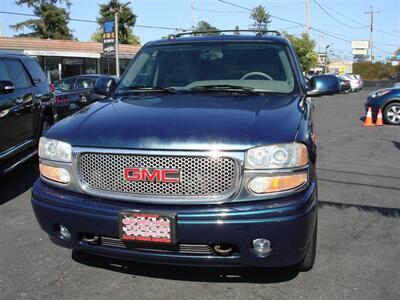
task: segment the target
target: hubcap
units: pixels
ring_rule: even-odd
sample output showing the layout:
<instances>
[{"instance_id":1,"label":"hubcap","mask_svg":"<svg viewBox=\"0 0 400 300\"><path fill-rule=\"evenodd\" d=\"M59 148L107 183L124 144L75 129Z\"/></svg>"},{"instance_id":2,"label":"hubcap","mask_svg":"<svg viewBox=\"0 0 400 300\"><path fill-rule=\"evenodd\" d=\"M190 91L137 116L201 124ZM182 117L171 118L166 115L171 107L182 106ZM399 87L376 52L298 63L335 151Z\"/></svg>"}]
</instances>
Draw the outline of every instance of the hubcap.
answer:
<instances>
[{"instance_id":1,"label":"hubcap","mask_svg":"<svg viewBox=\"0 0 400 300\"><path fill-rule=\"evenodd\" d=\"M393 123L397 123L396 124L400 123L400 105L395 105L391 107L390 107L387 113L387 119Z\"/></svg>"}]
</instances>

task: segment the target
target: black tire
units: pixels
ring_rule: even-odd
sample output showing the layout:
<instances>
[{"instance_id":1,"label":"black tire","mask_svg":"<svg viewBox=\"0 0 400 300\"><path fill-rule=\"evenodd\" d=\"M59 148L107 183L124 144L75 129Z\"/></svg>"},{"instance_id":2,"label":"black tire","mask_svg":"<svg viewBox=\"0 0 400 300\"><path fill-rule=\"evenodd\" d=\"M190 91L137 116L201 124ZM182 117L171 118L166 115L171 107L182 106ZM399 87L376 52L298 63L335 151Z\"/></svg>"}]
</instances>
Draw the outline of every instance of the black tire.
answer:
<instances>
[{"instance_id":1,"label":"black tire","mask_svg":"<svg viewBox=\"0 0 400 300\"><path fill-rule=\"evenodd\" d=\"M297 265L297 270L304 272L309 271L312 269L315 261L316 256L317 240L317 228L318 218L316 221L312 239L307 249L305 256L301 262Z\"/></svg>"},{"instance_id":2,"label":"black tire","mask_svg":"<svg viewBox=\"0 0 400 300\"><path fill-rule=\"evenodd\" d=\"M43 136L52 124L53 123L51 119L48 115L43 115L42 120L39 131L39 137Z\"/></svg>"},{"instance_id":3,"label":"black tire","mask_svg":"<svg viewBox=\"0 0 400 300\"><path fill-rule=\"evenodd\" d=\"M396 125L400 125L400 102L394 102L392 103L391 103L384 108L383 115L384 122L387 124Z\"/></svg>"}]
</instances>

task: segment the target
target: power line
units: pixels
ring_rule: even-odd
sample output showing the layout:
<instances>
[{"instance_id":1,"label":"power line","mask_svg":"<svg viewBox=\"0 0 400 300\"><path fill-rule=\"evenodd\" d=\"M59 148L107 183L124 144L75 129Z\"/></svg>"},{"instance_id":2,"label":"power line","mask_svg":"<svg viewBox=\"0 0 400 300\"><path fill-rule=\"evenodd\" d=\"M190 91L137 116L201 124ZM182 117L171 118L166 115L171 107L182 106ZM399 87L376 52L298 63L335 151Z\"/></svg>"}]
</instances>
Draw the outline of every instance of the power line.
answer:
<instances>
[{"instance_id":1,"label":"power line","mask_svg":"<svg viewBox=\"0 0 400 300\"><path fill-rule=\"evenodd\" d=\"M186 31L187 29L171 27L158 26L142 25L136 25L136 24L132 27L143 28L152 29L171 30L182 31ZM21 13L6 11L0 11L0 14L16 15L21 16L37 17L37 16L33 14ZM93 20L81 19L70 18L67 20L72 21L82 22L98 24L97 22Z\"/></svg>"},{"instance_id":2,"label":"power line","mask_svg":"<svg viewBox=\"0 0 400 300\"><path fill-rule=\"evenodd\" d=\"M331 8L324 4L319 4L321 5L335 13L347 19L364 27L368 27L368 25L366 25L360 22L345 15Z\"/></svg>"},{"instance_id":3,"label":"power line","mask_svg":"<svg viewBox=\"0 0 400 300\"><path fill-rule=\"evenodd\" d=\"M367 27L369 26L357 27L346 24L342 22L334 16L331 14L326 10L315 0L312 1L326 14L334 20L340 24L347 27L354 29L363 29Z\"/></svg>"},{"instance_id":4,"label":"power line","mask_svg":"<svg viewBox=\"0 0 400 300\"><path fill-rule=\"evenodd\" d=\"M321 5L335 13L347 19L364 27L369 27L369 25L366 25L360 22L345 15L329 7L324 4L319 4ZM398 35L388 32L375 28L375 30L379 32L390 36L397 37L397 38L400 37L400 35Z\"/></svg>"}]
</instances>

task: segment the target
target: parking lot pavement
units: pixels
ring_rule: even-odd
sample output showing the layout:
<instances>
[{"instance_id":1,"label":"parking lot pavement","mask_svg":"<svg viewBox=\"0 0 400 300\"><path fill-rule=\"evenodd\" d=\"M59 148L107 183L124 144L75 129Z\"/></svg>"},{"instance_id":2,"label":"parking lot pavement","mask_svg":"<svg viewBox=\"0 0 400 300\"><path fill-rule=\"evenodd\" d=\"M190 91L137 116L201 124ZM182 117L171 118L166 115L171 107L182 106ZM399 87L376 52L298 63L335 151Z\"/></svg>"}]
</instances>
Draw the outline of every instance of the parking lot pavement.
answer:
<instances>
[{"instance_id":1,"label":"parking lot pavement","mask_svg":"<svg viewBox=\"0 0 400 300\"><path fill-rule=\"evenodd\" d=\"M282 299L400 299L400 127L386 126L378 128L362 128L360 118L364 112L363 103L368 90L356 94L328 96L316 99L315 121L318 129L319 147L318 168L320 201L317 260L313 270L304 274L286 270L214 269L191 268L138 264L74 253L51 244L36 222L30 204L30 187L38 174L36 161L31 161L12 174L0 180L0 299L76 299L80 298L117 299L262 299L270 298Z\"/></svg>"}]
</instances>

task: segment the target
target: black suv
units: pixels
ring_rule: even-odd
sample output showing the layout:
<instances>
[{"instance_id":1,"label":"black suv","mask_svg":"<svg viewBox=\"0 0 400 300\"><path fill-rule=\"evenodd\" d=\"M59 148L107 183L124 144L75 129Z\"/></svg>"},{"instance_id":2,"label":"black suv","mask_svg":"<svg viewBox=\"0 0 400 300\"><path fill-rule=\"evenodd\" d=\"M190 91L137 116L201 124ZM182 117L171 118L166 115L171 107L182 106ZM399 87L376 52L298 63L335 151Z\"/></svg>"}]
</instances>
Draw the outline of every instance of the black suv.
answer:
<instances>
[{"instance_id":1,"label":"black suv","mask_svg":"<svg viewBox=\"0 0 400 300\"><path fill-rule=\"evenodd\" d=\"M38 62L33 58L25 55L7 54L0 54L0 175L7 173L23 162L36 155L37 151L36 147L39 137L55 122L56 116L54 108L54 95L48 82L44 72Z\"/></svg>"}]
</instances>

